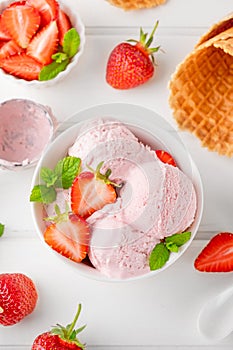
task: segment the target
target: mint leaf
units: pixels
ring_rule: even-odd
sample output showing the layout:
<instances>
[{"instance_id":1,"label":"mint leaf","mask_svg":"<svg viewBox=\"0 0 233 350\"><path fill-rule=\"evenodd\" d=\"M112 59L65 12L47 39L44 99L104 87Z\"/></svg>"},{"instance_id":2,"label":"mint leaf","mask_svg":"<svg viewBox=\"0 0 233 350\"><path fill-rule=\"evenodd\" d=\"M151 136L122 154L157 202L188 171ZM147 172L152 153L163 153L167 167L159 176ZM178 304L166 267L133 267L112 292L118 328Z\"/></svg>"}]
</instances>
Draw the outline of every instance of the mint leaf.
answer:
<instances>
[{"instance_id":1,"label":"mint leaf","mask_svg":"<svg viewBox=\"0 0 233 350\"><path fill-rule=\"evenodd\" d=\"M81 159L76 157L68 156L58 162L55 168L54 172L57 176L57 180L55 184L56 187L66 189L70 188L76 176L79 174L81 165Z\"/></svg>"},{"instance_id":2,"label":"mint leaf","mask_svg":"<svg viewBox=\"0 0 233 350\"><path fill-rule=\"evenodd\" d=\"M0 238L2 236L4 232L5 226L4 224L0 223Z\"/></svg>"},{"instance_id":3,"label":"mint leaf","mask_svg":"<svg viewBox=\"0 0 233 350\"><path fill-rule=\"evenodd\" d=\"M66 53L60 52L58 52L52 55L52 59L58 63L60 63L68 58Z\"/></svg>"},{"instance_id":4,"label":"mint leaf","mask_svg":"<svg viewBox=\"0 0 233 350\"><path fill-rule=\"evenodd\" d=\"M156 244L149 257L149 262L150 270L155 270L159 269L164 266L167 261L168 261L170 254L169 250L167 248L163 242Z\"/></svg>"},{"instance_id":5,"label":"mint leaf","mask_svg":"<svg viewBox=\"0 0 233 350\"><path fill-rule=\"evenodd\" d=\"M64 36L63 47L63 52L66 53L69 58L72 58L78 51L80 44L80 38L79 34L76 30L75 28L70 28L72 29L68 30Z\"/></svg>"},{"instance_id":6,"label":"mint leaf","mask_svg":"<svg viewBox=\"0 0 233 350\"><path fill-rule=\"evenodd\" d=\"M179 247L183 245L189 240L191 236L191 232L182 232L184 233L180 233L174 234L171 236L165 238L165 242L166 246L171 243L174 244Z\"/></svg>"},{"instance_id":7,"label":"mint leaf","mask_svg":"<svg viewBox=\"0 0 233 350\"><path fill-rule=\"evenodd\" d=\"M38 202L46 204L52 203L56 198L56 190L52 187L48 187L45 185L35 185L31 192L30 199L31 202Z\"/></svg>"},{"instance_id":8,"label":"mint leaf","mask_svg":"<svg viewBox=\"0 0 233 350\"><path fill-rule=\"evenodd\" d=\"M169 251L177 253L179 251L179 247L175 244L171 242L170 242L166 244L165 245Z\"/></svg>"},{"instance_id":9,"label":"mint leaf","mask_svg":"<svg viewBox=\"0 0 233 350\"><path fill-rule=\"evenodd\" d=\"M41 178L45 183L47 187L50 187L54 185L57 179L57 175L54 172L54 171L48 168L44 167L42 167L40 173Z\"/></svg>"},{"instance_id":10,"label":"mint leaf","mask_svg":"<svg viewBox=\"0 0 233 350\"><path fill-rule=\"evenodd\" d=\"M69 59L68 58L60 63L59 63L55 61L43 67L39 74L39 80L41 81L45 81L50 80L54 78L62 71L64 71L69 63Z\"/></svg>"}]
</instances>

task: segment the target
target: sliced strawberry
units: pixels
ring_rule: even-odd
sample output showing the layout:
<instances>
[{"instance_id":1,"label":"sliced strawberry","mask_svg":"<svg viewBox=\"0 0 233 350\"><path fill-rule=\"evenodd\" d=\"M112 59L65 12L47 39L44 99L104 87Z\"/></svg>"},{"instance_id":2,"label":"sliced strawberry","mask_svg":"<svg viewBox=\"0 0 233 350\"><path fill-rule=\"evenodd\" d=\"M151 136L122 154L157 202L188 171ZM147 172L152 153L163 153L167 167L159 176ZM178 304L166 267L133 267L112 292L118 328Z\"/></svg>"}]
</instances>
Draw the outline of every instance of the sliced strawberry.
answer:
<instances>
[{"instance_id":1,"label":"sliced strawberry","mask_svg":"<svg viewBox=\"0 0 233 350\"><path fill-rule=\"evenodd\" d=\"M233 233L223 232L214 236L204 248L195 260L194 267L198 270L204 272L228 272L233 271Z\"/></svg>"},{"instance_id":2,"label":"sliced strawberry","mask_svg":"<svg viewBox=\"0 0 233 350\"><path fill-rule=\"evenodd\" d=\"M87 223L84 219L77 216L72 213L69 217L68 221L64 221L59 223L52 224L46 228L44 235L44 239L46 243L59 253L64 256L76 262L80 262L86 257L88 249L90 237L90 232L89 227Z\"/></svg>"},{"instance_id":3,"label":"sliced strawberry","mask_svg":"<svg viewBox=\"0 0 233 350\"><path fill-rule=\"evenodd\" d=\"M2 21L2 17L0 14L0 40L5 40L3 41L11 40L12 38L4 26Z\"/></svg>"},{"instance_id":4,"label":"sliced strawberry","mask_svg":"<svg viewBox=\"0 0 233 350\"><path fill-rule=\"evenodd\" d=\"M20 53L22 54L17 54L0 60L0 68L1 68L6 72L19 78L21 78L27 80L38 80L38 77L40 72L42 68L42 65L33 58L24 53Z\"/></svg>"},{"instance_id":5,"label":"sliced strawberry","mask_svg":"<svg viewBox=\"0 0 233 350\"><path fill-rule=\"evenodd\" d=\"M23 52L24 50L13 40L9 40L11 41L7 41L6 43L1 46L0 51L0 59Z\"/></svg>"},{"instance_id":6,"label":"sliced strawberry","mask_svg":"<svg viewBox=\"0 0 233 350\"><path fill-rule=\"evenodd\" d=\"M10 6L7 7L15 7L19 5L20 6L21 5L25 5L26 3L26 1L16 1L14 2L8 5Z\"/></svg>"},{"instance_id":7,"label":"sliced strawberry","mask_svg":"<svg viewBox=\"0 0 233 350\"><path fill-rule=\"evenodd\" d=\"M52 62L52 60L51 56L56 52L58 43L58 30L56 21L51 21L47 26L40 30L32 40L28 46L27 50L27 54L33 57L44 65L46 65Z\"/></svg>"},{"instance_id":8,"label":"sliced strawberry","mask_svg":"<svg viewBox=\"0 0 233 350\"><path fill-rule=\"evenodd\" d=\"M72 25L69 18L65 12L59 8L57 22L59 33L59 41L60 45L63 45L64 36L66 32L70 29L71 29Z\"/></svg>"},{"instance_id":9,"label":"sliced strawberry","mask_svg":"<svg viewBox=\"0 0 233 350\"><path fill-rule=\"evenodd\" d=\"M166 163L172 165L176 167L176 163L172 156L167 152L163 150L156 150L156 154L159 159L164 163Z\"/></svg>"},{"instance_id":10,"label":"sliced strawberry","mask_svg":"<svg viewBox=\"0 0 233 350\"><path fill-rule=\"evenodd\" d=\"M3 25L7 31L16 42L23 48L27 47L31 39L38 29L40 24L40 16L37 10L29 6L25 5L18 5L16 6L12 6L5 9L2 14L2 21Z\"/></svg>"},{"instance_id":11,"label":"sliced strawberry","mask_svg":"<svg viewBox=\"0 0 233 350\"><path fill-rule=\"evenodd\" d=\"M95 173L86 171L81 173L74 181L71 188L71 205L72 211L76 214L81 216L85 218L89 216L96 211L101 209L107 204L114 203L116 199L116 192L112 184L108 179L109 175L105 174L101 174L99 170L100 166L99 164Z\"/></svg>"},{"instance_id":12,"label":"sliced strawberry","mask_svg":"<svg viewBox=\"0 0 233 350\"><path fill-rule=\"evenodd\" d=\"M39 12L41 16L41 27L43 27L47 25L52 21L57 19L59 6L58 2L55 0L27 0L28 5L29 5L37 9Z\"/></svg>"}]
</instances>

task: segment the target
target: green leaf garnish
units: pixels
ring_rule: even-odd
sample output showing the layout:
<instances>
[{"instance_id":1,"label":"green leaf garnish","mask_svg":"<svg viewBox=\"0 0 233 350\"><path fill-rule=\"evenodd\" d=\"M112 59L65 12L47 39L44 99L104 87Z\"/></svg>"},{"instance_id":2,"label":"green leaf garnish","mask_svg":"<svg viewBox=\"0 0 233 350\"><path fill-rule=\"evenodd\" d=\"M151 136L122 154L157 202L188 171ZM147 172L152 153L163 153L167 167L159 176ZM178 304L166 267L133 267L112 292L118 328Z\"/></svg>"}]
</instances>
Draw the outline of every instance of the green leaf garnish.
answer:
<instances>
[{"instance_id":1,"label":"green leaf garnish","mask_svg":"<svg viewBox=\"0 0 233 350\"><path fill-rule=\"evenodd\" d=\"M80 44L80 38L79 34L76 30L75 28L70 28L72 29L68 30L64 36L63 47L63 52L66 53L69 58L71 58L78 52Z\"/></svg>"},{"instance_id":2,"label":"green leaf garnish","mask_svg":"<svg viewBox=\"0 0 233 350\"><path fill-rule=\"evenodd\" d=\"M4 232L5 226L4 224L0 223L0 238L2 236Z\"/></svg>"},{"instance_id":3,"label":"green leaf garnish","mask_svg":"<svg viewBox=\"0 0 233 350\"><path fill-rule=\"evenodd\" d=\"M37 185L32 189L30 197L30 201L34 202L38 202L42 203L47 204L54 202L56 200L56 196L57 194L55 189L53 188L55 187L48 187L45 185Z\"/></svg>"},{"instance_id":4,"label":"green leaf garnish","mask_svg":"<svg viewBox=\"0 0 233 350\"><path fill-rule=\"evenodd\" d=\"M58 52L52 55L52 59L58 63L62 63L61 62L66 60L68 57L66 53L60 52Z\"/></svg>"},{"instance_id":5,"label":"green leaf garnish","mask_svg":"<svg viewBox=\"0 0 233 350\"><path fill-rule=\"evenodd\" d=\"M167 248L163 242L161 242L156 245L152 251L149 258L149 262L150 270L155 270L159 269L164 266L167 261L168 261L170 254L169 250Z\"/></svg>"},{"instance_id":6,"label":"green leaf garnish","mask_svg":"<svg viewBox=\"0 0 233 350\"><path fill-rule=\"evenodd\" d=\"M56 77L60 72L64 71L69 63L69 59L68 58L60 63L54 61L48 65L44 66L40 72L39 75L39 80L41 81L45 81L50 80Z\"/></svg>"},{"instance_id":7,"label":"green leaf garnish","mask_svg":"<svg viewBox=\"0 0 233 350\"><path fill-rule=\"evenodd\" d=\"M54 170L44 167L41 168L40 176L44 184L37 185L32 189L30 197L30 202L38 202L42 203L47 204L51 203L56 200L57 193L55 188L60 188L67 189L71 187L72 183L75 178L79 173L81 169L81 159L76 157L68 156L58 161L56 165Z\"/></svg>"},{"instance_id":8,"label":"green leaf garnish","mask_svg":"<svg viewBox=\"0 0 233 350\"><path fill-rule=\"evenodd\" d=\"M191 237L191 232L184 232L180 233L174 234L166 238L156 245L155 246L151 253L149 257L149 262L150 270L155 270L160 268L163 267L168 260L171 252L177 253L179 251L179 247L180 247L186 243Z\"/></svg>"},{"instance_id":9,"label":"green leaf garnish","mask_svg":"<svg viewBox=\"0 0 233 350\"><path fill-rule=\"evenodd\" d=\"M55 185L56 187L66 189L70 188L75 178L79 173L81 168L81 159L75 157L69 156L59 161L56 166L54 171L56 175L57 179Z\"/></svg>"},{"instance_id":10,"label":"green leaf garnish","mask_svg":"<svg viewBox=\"0 0 233 350\"><path fill-rule=\"evenodd\" d=\"M170 236L165 238L165 241L166 245L170 243L174 244L178 247L182 246L183 245L189 240L191 236L191 232L184 232L180 233L174 234Z\"/></svg>"},{"instance_id":11,"label":"green leaf garnish","mask_svg":"<svg viewBox=\"0 0 233 350\"><path fill-rule=\"evenodd\" d=\"M41 169L40 174L41 178L45 183L48 186L46 187L50 187L54 185L57 179L57 175L55 174L53 170L52 170L48 168L44 167L42 168Z\"/></svg>"}]
</instances>

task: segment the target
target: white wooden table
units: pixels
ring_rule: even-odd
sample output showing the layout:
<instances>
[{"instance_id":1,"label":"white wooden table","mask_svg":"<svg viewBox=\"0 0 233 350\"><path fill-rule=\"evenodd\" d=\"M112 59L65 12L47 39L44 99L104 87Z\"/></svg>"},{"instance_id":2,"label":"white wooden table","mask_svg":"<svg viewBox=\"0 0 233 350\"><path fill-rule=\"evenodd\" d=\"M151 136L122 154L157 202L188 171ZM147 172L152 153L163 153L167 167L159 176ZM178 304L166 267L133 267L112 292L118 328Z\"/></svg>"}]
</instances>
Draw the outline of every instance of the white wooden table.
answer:
<instances>
[{"instance_id":1,"label":"white wooden table","mask_svg":"<svg viewBox=\"0 0 233 350\"><path fill-rule=\"evenodd\" d=\"M5 235L0 239L0 272L21 272L30 276L36 283L40 295L36 310L22 322L12 327L0 327L0 350L29 350L35 337L56 323L68 323L73 316L78 303L82 302L83 308L80 322L86 323L87 327L81 337L88 345L88 349L142 349L180 350L215 349L233 349L233 335L217 344L206 340L199 334L196 325L198 313L204 302L211 296L232 284L232 273L215 275L201 274L194 270L193 265L194 259L213 234L220 231L233 231L233 159L228 159L209 152L201 147L199 141L192 135L182 132L180 134L198 167L203 181L205 201L203 217L197 237L179 261L156 277L135 282L115 283L100 282L87 279L70 270L63 262L45 248L35 232L32 221L29 202L30 185L34 169L21 172L0 171L0 221L6 225ZM0 81L0 101L16 97L28 98L50 106L58 120L62 122L78 111L97 104L116 102L139 104L156 111L176 127L168 102L168 80L176 66L193 47L200 35L206 31L208 27L232 10L231 2L227 0L167 0L167 4L154 9L129 12L113 7L103 0L65 0L79 12L86 26L86 44L84 53L72 74L56 86L41 90L25 87L11 83L4 79ZM105 81L105 69L108 56L114 45L125 39L138 36L140 25L150 31L158 18L160 22L155 45L161 45L165 53L161 52L157 55L158 67L154 80L138 88L127 91L117 91L108 86Z\"/></svg>"}]
</instances>

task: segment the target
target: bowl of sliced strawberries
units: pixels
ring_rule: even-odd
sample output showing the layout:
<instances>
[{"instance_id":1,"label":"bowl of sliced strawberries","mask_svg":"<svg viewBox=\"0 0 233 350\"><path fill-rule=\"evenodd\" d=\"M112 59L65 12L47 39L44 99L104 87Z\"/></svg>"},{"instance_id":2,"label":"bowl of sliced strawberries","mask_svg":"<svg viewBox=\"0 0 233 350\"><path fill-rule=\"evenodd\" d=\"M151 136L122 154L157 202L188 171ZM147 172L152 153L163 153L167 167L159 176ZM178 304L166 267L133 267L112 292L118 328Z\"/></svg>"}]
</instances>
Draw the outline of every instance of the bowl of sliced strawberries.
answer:
<instances>
[{"instance_id":1,"label":"bowl of sliced strawberries","mask_svg":"<svg viewBox=\"0 0 233 350\"><path fill-rule=\"evenodd\" d=\"M77 63L83 51L85 42L85 31L84 26L77 12L72 11L72 9L64 4L55 0L30 0L14 1L1 1L0 8L0 74L14 81L25 83L30 86L42 87L55 84L67 75Z\"/></svg>"},{"instance_id":2,"label":"bowl of sliced strawberries","mask_svg":"<svg viewBox=\"0 0 233 350\"><path fill-rule=\"evenodd\" d=\"M201 218L203 203L202 183L198 171L189 154L175 130L162 118L154 112L139 106L117 103L97 106L78 112L68 123L69 127L58 136L46 151L37 166L33 177L30 196L32 214L37 232L49 250L62 259L67 266L88 277L108 281L127 281L155 275L163 271L181 257L192 241L197 231Z\"/></svg>"}]
</instances>

